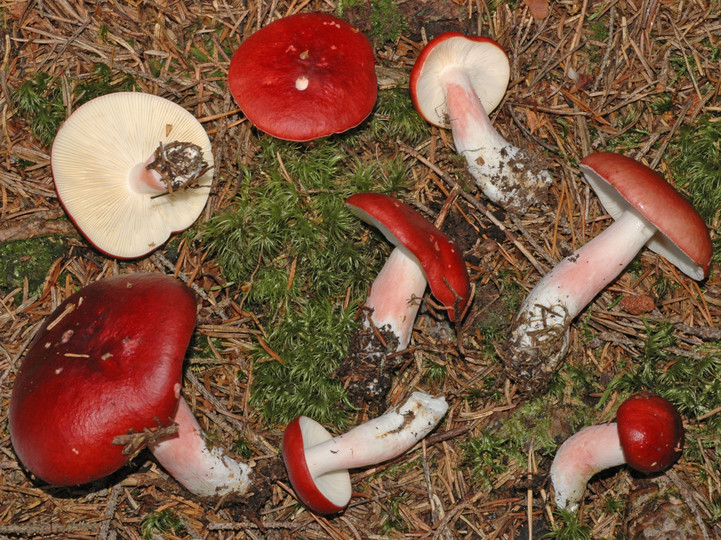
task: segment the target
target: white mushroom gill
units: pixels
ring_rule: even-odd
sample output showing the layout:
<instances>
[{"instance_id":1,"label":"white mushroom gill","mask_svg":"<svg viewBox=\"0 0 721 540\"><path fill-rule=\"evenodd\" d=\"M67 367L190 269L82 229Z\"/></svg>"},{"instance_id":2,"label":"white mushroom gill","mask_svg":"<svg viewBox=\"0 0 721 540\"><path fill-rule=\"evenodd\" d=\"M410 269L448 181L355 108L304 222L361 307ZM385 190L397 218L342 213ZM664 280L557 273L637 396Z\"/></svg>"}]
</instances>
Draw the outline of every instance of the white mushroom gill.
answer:
<instances>
[{"instance_id":1,"label":"white mushroom gill","mask_svg":"<svg viewBox=\"0 0 721 540\"><path fill-rule=\"evenodd\" d=\"M184 230L193 224L203 209L208 198L212 175L208 171L198 179L198 187L155 198L146 193L136 193L128 186L129 173L139 164L145 164L161 143L180 141L197 144L210 168L214 165L210 141L202 125L189 112L169 100L149 94L130 92L120 92L95 98L78 108L62 125L53 144L51 160L54 180L60 201L79 230L100 250L114 257L131 258L145 255L166 241L171 233Z\"/></svg>"}]
</instances>

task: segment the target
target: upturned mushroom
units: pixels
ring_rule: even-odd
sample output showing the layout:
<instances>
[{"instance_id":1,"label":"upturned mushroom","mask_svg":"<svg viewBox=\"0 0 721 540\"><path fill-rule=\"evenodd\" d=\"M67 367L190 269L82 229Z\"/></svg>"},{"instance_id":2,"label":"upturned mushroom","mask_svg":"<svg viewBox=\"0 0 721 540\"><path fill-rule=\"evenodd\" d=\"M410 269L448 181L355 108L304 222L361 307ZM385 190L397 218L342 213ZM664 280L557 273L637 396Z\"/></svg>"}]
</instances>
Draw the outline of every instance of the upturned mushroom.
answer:
<instances>
[{"instance_id":1,"label":"upturned mushroom","mask_svg":"<svg viewBox=\"0 0 721 540\"><path fill-rule=\"evenodd\" d=\"M709 232L702 218L689 202L656 172L635 160L618 154L602 152L588 155L581 162L580 166L588 183L598 196L600 201L615 222L593 239L565 258L540 280L524 301L511 327L507 341L499 351L509 377L517 383L520 392L531 395L542 392L570 347L570 322L612 281L616 278L641 250L645 246L664 257L692 279L701 280L707 276L710 268L712 248Z\"/></svg>"},{"instance_id":2,"label":"upturned mushroom","mask_svg":"<svg viewBox=\"0 0 721 540\"><path fill-rule=\"evenodd\" d=\"M672 465L681 455L684 439L684 429L680 415L675 407L662 397L648 393L638 393L627 399L617 410L617 422L601 425L589 426L573 435L563 443L557 452L550 470L550 477L554 488L556 505L560 508L575 512L578 508L588 481L602 470L626 464L633 469L645 474L660 472Z\"/></svg>"},{"instance_id":3,"label":"upturned mushroom","mask_svg":"<svg viewBox=\"0 0 721 540\"><path fill-rule=\"evenodd\" d=\"M312 511L321 514L330 514L342 511L351 499L351 480L348 470L379 464L388 461L405 453L432 431L446 413L448 407L443 397L437 398L415 391L406 402L342 435L334 437L320 424L305 416L298 417L288 425L283 437L282 454L291 484L300 501Z\"/></svg>"},{"instance_id":4,"label":"upturned mushroom","mask_svg":"<svg viewBox=\"0 0 721 540\"><path fill-rule=\"evenodd\" d=\"M259 129L277 138L295 141L307 141L343 132L359 125L371 112L377 96L377 82L373 50L367 38L349 23L326 13L301 13L279 19L262 28L243 41L232 57L228 75L230 90L243 113Z\"/></svg>"},{"instance_id":5,"label":"upturned mushroom","mask_svg":"<svg viewBox=\"0 0 721 540\"><path fill-rule=\"evenodd\" d=\"M547 171L540 170L527 153L505 140L493 126L488 115L502 101L510 76L510 68L507 56L499 44L490 38L464 35L457 32L447 32L439 35L428 43L417 59L411 72L410 91L413 102L420 115L431 124L444 128L450 127L457 152L465 157L470 172L479 187L490 200L507 210L517 214L525 213L530 206L544 201L552 179Z\"/></svg>"},{"instance_id":6,"label":"upturned mushroom","mask_svg":"<svg viewBox=\"0 0 721 540\"><path fill-rule=\"evenodd\" d=\"M191 290L177 279L160 274L149 273L116 276L99 280L81 289L63 301L44 323L31 344L15 380L9 407L9 427L12 444L19 459L32 474L49 484L67 486L84 484L103 478L125 465L133 455L147 444L161 465L192 493L201 496L223 495L232 492L243 496L250 486L250 467L234 460L218 446L208 447L203 433L180 393L183 361L196 321L196 299Z\"/></svg>"},{"instance_id":7,"label":"upturned mushroom","mask_svg":"<svg viewBox=\"0 0 721 540\"><path fill-rule=\"evenodd\" d=\"M186 110L169 100L149 94L130 92L118 92L96 98L79 107L61 126L54 140L51 153L52 172L58 197L69 217L91 244L106 255L124 259L141 257L160 247L172 234L187 229L196 221L206 204L212 179L213 156L209 139L202 125Z\"/></svg>"}]
</instances>

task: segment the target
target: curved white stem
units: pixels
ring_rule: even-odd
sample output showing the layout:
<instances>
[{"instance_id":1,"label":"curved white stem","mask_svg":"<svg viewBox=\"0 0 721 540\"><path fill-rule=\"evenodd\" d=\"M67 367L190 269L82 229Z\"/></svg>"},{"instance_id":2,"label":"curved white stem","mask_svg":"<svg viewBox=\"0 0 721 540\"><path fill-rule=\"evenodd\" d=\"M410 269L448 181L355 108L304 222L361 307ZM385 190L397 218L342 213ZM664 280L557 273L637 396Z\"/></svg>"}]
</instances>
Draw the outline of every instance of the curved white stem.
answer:
<instances>
[{"instance_id":1,"label":"curved white stem","mask_svg":"<svg viewBox=\"0 0 721 540\"><path fill-rule=\"evenodd\" d=\"M188 490L198 496L221 496L232 492L241 495L245 494L251 486L250 474L251 468L245 464L234 460L219 447L209 448L202 430L185 400L181 396L173 420L179 427L178 433L159 442L150 444L149 448L163 468Z\"/></svg>"},{"instance_id":2,"label":"curved white stem","mask_svg":"<svg viewBox=\"0 0 721 540\"><path fill-rule=\"evenodd\" d=\"M306 449L305 457L311 476L315 478L331 471L363 467L378 464L394 458L406 452L433 430L449 408L443 397L437 398L415 391L405 403L392 409L383 415L361 425L344 434Z\"/></svg>"},{"instance_id":3,"label":"curved white stem","mask_svg":"<svg viewBox=\"0 0 721 540\"><path fill-rule=\"evenodd\" d=\"M379 328L389 325L391 331L396 335L399 341L397 350L404 350L410 341L413 326L427 283L426 278L416 257L405 248L401 246L393 250L372 285L369 296L366 301L366 306L372 309L371 319L374 325Z\"/></svg>"},{"instance_id":4,"label":"curved white stem","mask_svg":"<svg viewBox=\"0 0 721 540\"><path fill-rule=\"evenodd\" d=\"M473 87L466 71L462 69L453 67L445 70L442 77L451 128L457 152L466 158L468 169L486 196L503 207L520 213L526 210L528 206L544 198L551 181L549 173L544 170L536 172L530 159L524 152L507 141L495 130Z\"/></svg>"},{"instance_id":5,"label":"curved white stem","mask_svg":"<svg viewBox=\"0 0 721 540\"><path fill-rule=\"evenodd\" d=\"M584 493L587 482L596 474L602 470L616 466L622 465L626 462L621 446L616 422L603 425L591 426L583 429L572 436L563 443L557 452L550 470L550 475L555 491L555 501L558 507L574 512L577 510Z\"/></svg>"}]
</instances>

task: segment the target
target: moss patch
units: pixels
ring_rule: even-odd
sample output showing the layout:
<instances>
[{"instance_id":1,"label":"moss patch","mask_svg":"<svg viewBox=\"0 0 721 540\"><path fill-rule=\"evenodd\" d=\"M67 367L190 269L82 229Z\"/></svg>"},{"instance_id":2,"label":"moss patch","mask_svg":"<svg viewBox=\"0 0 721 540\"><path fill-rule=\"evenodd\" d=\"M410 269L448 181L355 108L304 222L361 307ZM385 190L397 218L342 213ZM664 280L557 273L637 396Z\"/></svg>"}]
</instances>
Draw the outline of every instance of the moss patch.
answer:
<instances>
[{"instance_id":1,"label":"moss patch","mask_svg":"<svg viewBox=\"0 0 721 540\"><path fill-rule=\"evenodd\" d=\"M0 244L0 291L6 293L18 287L22 287L26 277L31 295L37 293L42 285L49 269L54 261L65 255L66 249L61 239L49 238L37 238L33 239L13 241Z\"/></svg>"}]
</instances>

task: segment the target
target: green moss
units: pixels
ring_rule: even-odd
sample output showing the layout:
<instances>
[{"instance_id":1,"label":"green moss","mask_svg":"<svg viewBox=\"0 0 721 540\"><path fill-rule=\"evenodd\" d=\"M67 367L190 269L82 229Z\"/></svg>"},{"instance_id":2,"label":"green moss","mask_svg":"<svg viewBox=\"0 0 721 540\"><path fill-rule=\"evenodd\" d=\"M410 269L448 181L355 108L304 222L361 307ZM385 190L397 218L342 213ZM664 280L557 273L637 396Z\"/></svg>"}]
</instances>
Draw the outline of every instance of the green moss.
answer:
<instances>
[{"instance_id":1,"label":"green moss","mask_svg":"<svg viewBox=\"0 0 721 540\"><path fill-rule=\"evenodd\" d=\"M670 349L676 346L676 340L671 323L664 322L655 324L646 323L647 336L643 356L630 364L610 382L604 397L616 390L624 398L632 393L642 390L649 390L667 399L677 406L681 413L690 418L699 417L721 406L721 344L710 343L686 356L672 353ZM710 429L716 420L712 419L703 424Z\"/></svg>"},{"instance_id":2,"label":"green moss","mask_svg":"<svg viewBox=\"0 0 721 540\"><path fill-rule=\"evenodd\" d=\"M7 292L23 285L24 279L27 278L29 291L32 295L39 293L48 271L55 260L65 255L66 249L62 240L46 237L0 243L0 290Z\"/></svg>"},{"instance_id":3,"label":"green moss","mask_svg":"<svg viewBox=\"0 0 721 540\"><path fill-rule=\"evenodd\" d=\"M403 16L401 11L398 6L396 0L340 0L337 4L338 15L342 17L345 11L349 9L356 8L367 9L370 26L368 37L372 40L378 43L391 42L396 41L408 27L408 23Z\"/></svg>"},{"instance_id":4,"label":"green moss","mask_svg":"<svg viewBox=\"0 0 721 540\"><path fill-rule=\"evenodd\" d=\"M32 78L22 83L12 94L12 102L20 114L30 126L34 136L44 145L50 144L54 138L61 123L67 115L60 81L47 73L38 73ZM131 76L114 71L104 63L96 63L93 67L93 71L78 78L77 82L71 91L73 103L76 108L91 99L111 92L136 90L137 86L135 79Z\"/></svg>"},{"instance_id":5,"label":"green moss","mask_svg":"<svg viewBox=\"0 0 721 540\"><path fill-rule=\"evenodd\" d=\"M543 536L542 539L555 540L591 540L591 526L582 524L577 513L564 510L559 510L556 515L556 518L553 530Z\"/></svg>"},{"instance_id":6,"label":"green moss","mask_svg":"<svg viewBox=\"0 0 721 540\"><path fill-rule=\"evenodd\" d=\"M256 361L250 402L259 409L268 422L284 424L301 414L310 416L322 423L338 426L345 425L351 412L345 392L332 378L332 373L347 351L349 338L355 326L355 311L391 248L381 234L370 229L348 211L344 202L351 193L366 191L389 191L403 184L406 170L400 161L360 160L345 144L348 139L332 138L306 145L292 144L265 136L260 141L261 149L252 169L241 167L243 174L236 199L226 212L211 219L202 229L200 238L211 256L217 260L226 278L242 287L243 292L237 300L246 310L255 314L266 333L265 343L283 362L276 361L260 344L252 354Z\"/></svg>"},{"instance_id":7,"label":"green moss","mask_svg":"<svg viewBox=\"0 0 721 540\"><path fill-rule=\"evenodd\" d=\"M371 120L367 134L375 140L382 139L389 145L395 146L396 139L400 138L412 146L427 138L430 132L429 124L419 115L414 106L407 89L401 88L379 91L374 114Z\"/></svg>"},{"instance_id":8,"label":"green moss","mask_svg":"<svg viewBox=\"0 0 721 540\"><path fill-rule=\"evenodd\" d=\"M407 503L409 499L409 495L405 493L402 492L398 493L392 493L383 500L381 516L380 533L383 535L391 535L399 533L403 534L409 532L411 525L404 516L401 510L401 506Z\"/></svg>"},{"instance_id":9,"label":"green moss","mask_svg":"<svg viewBox=\"0 0 721 540\"><path fill-rule=\"evenodd\" d=\"M463 453L463 464L469 467L472 478L479 483L482 489L492 490L493 478L507 470L509 458L519 462L523 460L523 456L518 449L509 444L509 439L496 432L483 432L479 435L460 442Z\"/></svg>"},{"instance_id":10,"label":"green moss","mask_svg":"<svg viewBox=\"0 0 721 540\"><path fill-rule=\"evenodd\" d=\"M167 508L160 511L152 511L142 517L141 524L141 530L144 539L150 540L157 537L158 534L169 533L176 535L182 532L185 527L180 519L173 510Z\"/></svg>"},{"instance_id":11,"label":"green moss","mask_svg":"<svg viewBox=\"0 0 721 540\"><path fill-rule=\"evenodd\" d=\"M721 263L721 236L717 231L721 218L721 117L704 117L691 126L686 126L681 129L671 146L672 157L669 163L675 185L687 196L706 222L712 225L712 238L714 246L714 260Z\"/></svg>"}]
</instances>

